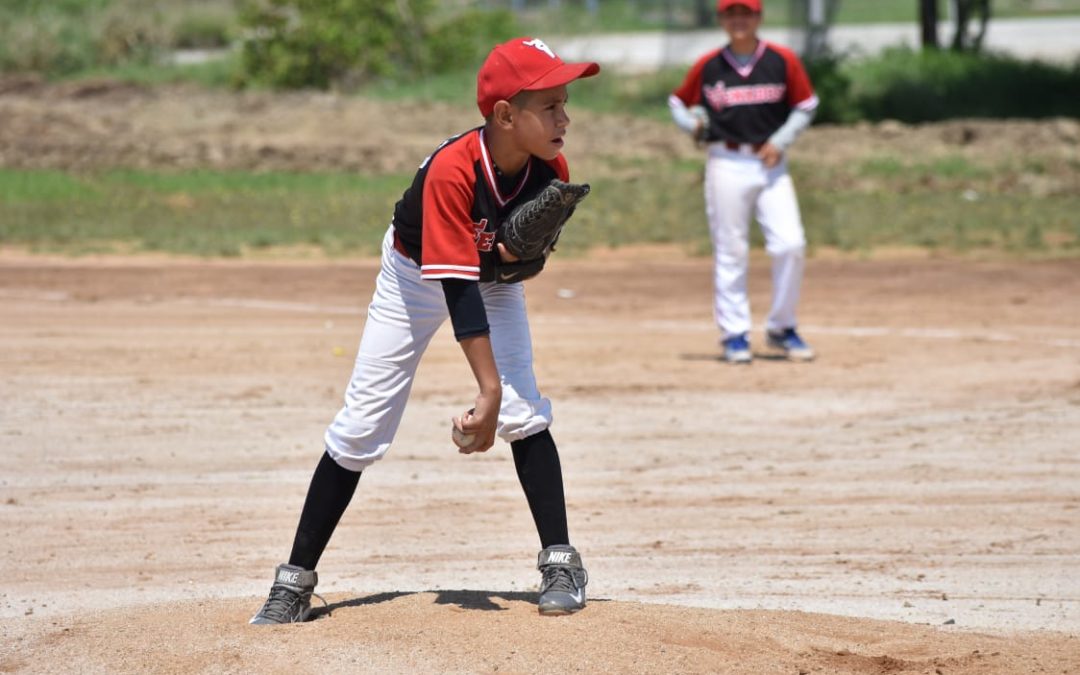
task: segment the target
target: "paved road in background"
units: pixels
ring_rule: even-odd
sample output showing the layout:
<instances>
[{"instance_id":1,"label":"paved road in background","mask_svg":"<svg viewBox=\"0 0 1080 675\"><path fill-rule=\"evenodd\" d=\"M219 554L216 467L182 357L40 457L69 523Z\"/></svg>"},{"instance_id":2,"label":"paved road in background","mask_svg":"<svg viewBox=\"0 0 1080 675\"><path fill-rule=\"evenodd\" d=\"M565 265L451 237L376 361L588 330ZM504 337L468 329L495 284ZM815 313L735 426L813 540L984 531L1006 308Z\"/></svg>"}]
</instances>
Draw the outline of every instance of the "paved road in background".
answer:
<instances>
[{"instance_id":1,"label":"paved road in background","mask_svg":"<svg viewBox=\"0 0 1080 675\"><path fill-rule=\"evenodd\" d=\"M626 71L648 71L659 67L688 65L703 53L724 43L726 37L720 29L699 31L602 34L564 38L552 37L549 41L563 59L592 60ZM1018 57L1060 62L1072 62L1080 58L1080 16L1030 19L992 19L985 42L987 49L1008 53ZM830 43L837 52L872 55L887 47L905 44L914 47L919 44L919 27L913 23L848 25L834 26L829 33ZM765 29L761 31L764 39L795 46L801 41L790 29ZM951 40L952 26L942 25L939 35L943 42Z\"/></svg>"}]
</instances>

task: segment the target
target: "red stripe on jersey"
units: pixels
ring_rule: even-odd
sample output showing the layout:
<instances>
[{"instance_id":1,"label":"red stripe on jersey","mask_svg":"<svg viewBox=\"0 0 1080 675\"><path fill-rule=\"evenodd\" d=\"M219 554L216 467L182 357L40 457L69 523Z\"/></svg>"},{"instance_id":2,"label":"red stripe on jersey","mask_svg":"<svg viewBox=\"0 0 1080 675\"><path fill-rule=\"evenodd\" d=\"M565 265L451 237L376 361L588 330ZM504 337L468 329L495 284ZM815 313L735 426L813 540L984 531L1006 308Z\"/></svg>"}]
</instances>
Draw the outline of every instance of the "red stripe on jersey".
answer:
<instances>
[{"instance_id":1,"label":"red stripe on jersey","mask_svg":"<svg viewBox=\"0 0 1080 675\"><path fill-rule=\"evenodd\" d=\"M508 195L504 195L500 192L495 174L495 165L491 159L486 146L485 134L482 129L479 133L480 141L480 148L482 155L482 163L485 177L499 207L503 207L518 195L528 179L531 168L531 156L527 163L522 178L512 192Z\"/></svg>"},{"instance_id":2,"label":"red stripe on jersey","mask_svg":"<svg viewBox=\"0 0 1080 675\"><path fill-rule=\"evenodd\" d=\"M477 153L476 144L480 142L480 133L474 131L443 149L432 158L423 186L423 220L422 227L421 276L426 279L455 278L474 280L479 279L480 259L476 244L477 227L484 227L473 222L471 214L475 193L475 180L473 160Z\"/></svg>"},{"instance_id":3,"label":"red stripe on jersey","mask_svg":"<svg viewBox=\"0 0 1080 675\"><path fill-rule=\"evenodd\" d=\"M797 107L804 110L812 110L817 107L818 101L808 75L802 62L794 52L785 47L770 43L769 48L778 53L784 60L786 68L787 88L787 102L793 108Z\"/></svg>"},{"instance_id":4,"label":"red stripe on jersey","mask_svg":"<svg viewBox=\"0 0 1080 675\"><path fill-rule=\"evenodd\" d=\"M559 180L566 182L570 181L568 165L566 158L560 152L554 160L545 162L554 169Z\"/></svg>"},{"instance_id":5,"label":"red stripe on jersey","mask_svg":"<svg viewBox=\"0 0 1080 675\"><path fill-rule=\"evenodd\" d=\"M479 280L480 274L480 267L475 267L455 266L445 265L441 266L437 265L425 265L421 267L421 277L424 279L434 279L455 278L467 280Z\"/></svg>"},{"instance_id":6,"label":"red stripe on jersey","mask_svg":"<svg viewBox=\"0 0 1080 675\"><path fill-rule=\"evenodd\" d=\"M719 54L721 50L717 49L705 54L692 65L683 82L673 93L688 106L700 104L702 100L701 95L704 66Z\"/></svg>"}]
</instances>

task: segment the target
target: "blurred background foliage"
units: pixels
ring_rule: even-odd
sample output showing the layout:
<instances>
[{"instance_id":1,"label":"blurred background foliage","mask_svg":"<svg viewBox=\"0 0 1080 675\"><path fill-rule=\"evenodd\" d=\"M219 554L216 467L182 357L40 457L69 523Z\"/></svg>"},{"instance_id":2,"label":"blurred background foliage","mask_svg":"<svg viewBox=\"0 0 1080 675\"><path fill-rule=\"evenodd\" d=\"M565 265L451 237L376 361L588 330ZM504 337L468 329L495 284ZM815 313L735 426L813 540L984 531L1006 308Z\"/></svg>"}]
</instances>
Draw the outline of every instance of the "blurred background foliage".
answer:
<instances>
[{"instance_id":1,"label":"blurred background foliage","mask_svg":"<svg viewBox=\"0 0 1080 675\"><path fill-rule=\"evenodd\" d=\"M434 73L473 69L492 44L514 36L516 28L513 16L507 10L454 7L431 0L334 0L243 0L238 20L243 30L240 69L241 83L252 81L278 87L340 88L350 90L380 78L419 79Z\"/></svg>"},{"instance_id":2,"label":"blurred background foliage","mask_svg":"<svg viewBox=\"0 0 1080 675\"><path fill-rule=\"evenodd\" d=\"M563 35L588 31L692 29L701 24L703 6L710 21L712 0L274 0L5 0L0 7L0 72L38 73L50 79L105 76L148 83L191 79L211 86L327 89L380 96L456 99L491 45L517 34ZM1025 60L1001 54L895 48L873 56L828 53L807 63L822 101L817 123L847 123L893 119L913 123L959 117L1021 117L1080 116L1080 62L1061 64ZM610 79L582 105L656 116L656 101L677 85L682 68ZM917 0L840 1L835 21L917 21ZM1029 16L1072 11L1080 15L1080 0L996 0L995 16ZM782 25L794 15L798 0L765 0L769 25Z\"/></svg>"},{"instance_id":3,"label":"blurred background foliage","mask_svg":"<svg viewBox=\"0 0 1080 675\"><path fill-rule=\"evenodd\" d=\"M1067 65L1020 59L997 53L964 53L894 47L872 57L858 58L831 55L806 64L822 103L816 119L817 123L847 123L893 119L909 123L936 121L954 118L1023 118L1036 119L1060 116L1080 117L1080 61Z\"/></svg>"}]
</instances>

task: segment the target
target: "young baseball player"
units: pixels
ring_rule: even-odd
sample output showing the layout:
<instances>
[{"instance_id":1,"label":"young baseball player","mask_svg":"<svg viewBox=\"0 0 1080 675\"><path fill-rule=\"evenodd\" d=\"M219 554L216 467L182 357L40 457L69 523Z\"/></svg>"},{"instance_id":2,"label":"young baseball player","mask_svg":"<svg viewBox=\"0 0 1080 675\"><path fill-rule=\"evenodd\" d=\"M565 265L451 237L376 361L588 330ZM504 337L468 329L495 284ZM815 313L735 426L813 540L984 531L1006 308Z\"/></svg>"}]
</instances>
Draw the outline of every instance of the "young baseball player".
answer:
<instances>
[{"instance_id":1,"label":"young baseball player","mask_svg":"<svg viewBox=\"0 0 1080 675\"><path fill-rule=\"evenodd\" d=\"M499 225L518 205L535 197L554 179L569 181L568 164L561 152L567 128L567 83L598 73L596 63L564 63L542 40L522 37L495 46L479 70L476 99L485 124L444 141L422 164L398 204L383 243L381 267L343 406L325 432L325 450L311 480L287 564L278 565L268 600L250 622L257 625L306 621L317 577L315 568L357 486L361 472L386 454L398 428L420 359L434 334L447 317L479 387L472 410L453 421L461 454L483 453L493 446L496 435L510 443L516 470L542 544L537 565L542 574L538 604L540 615L570 614L584 608L587 576L578 553L570 544L559 455L548 428L552 420L551 404L537 389L522 280L540 272L546 259L516 260L495 237Z\"/></svg>"},{"instance_id":2,"label":"young baseball player","mask_svg":"<svg viewBox=\"0 0 1080 675\"><path fill-rule=\"evenodd\" d=\"M757 33L761 20L761 0L718 0L718 17L731 42L725 47L706 53L692 66L680 87L669 98L669 108L677 125L706 145L705 197L707 217L714 249L715 318L721 332L724 360L733 363L750 363L752 359L749 336L751 320L747 288L750 219L756 217L765 237L766 249L772 260L772 305L765 324L767 346L792 360L811 360L814 353L798 334L796 312L804 266L805 238L794 186L787 170L786 152L798 135L810 125L818 100L799 57L787 49L759 39Z\"/></svg>"}]
</instances>

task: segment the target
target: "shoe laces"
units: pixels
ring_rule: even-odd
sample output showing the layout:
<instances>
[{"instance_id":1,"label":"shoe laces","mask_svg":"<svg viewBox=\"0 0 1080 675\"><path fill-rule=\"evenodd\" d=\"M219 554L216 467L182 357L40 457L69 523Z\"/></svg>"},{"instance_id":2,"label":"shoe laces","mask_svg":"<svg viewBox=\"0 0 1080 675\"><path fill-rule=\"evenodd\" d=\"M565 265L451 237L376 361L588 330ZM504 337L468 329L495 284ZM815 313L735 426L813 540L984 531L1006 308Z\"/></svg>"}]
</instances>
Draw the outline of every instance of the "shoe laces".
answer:
<instances>
[{"instance_id":1,"label":"shoe laces","mask_svg":"<svg viewBox=\"0 0 1080 675\"><path fill-rule=\"evenodd\" d=\"M553 591L561 591L569 593L575 592L579 586L576 579L574 572L571 568L563 565L547 565L542 571L542 592ZM579 585L584 586L587 582L587 578L584 568L579 571L585 580Z\"/></svg>"},{"instance_id":2,"label":"shoe laces","mask_svg":"<svg viewBox=\"0 0 1080 675\"><path fill-rule=\"evenodd\" d=\"M276 583L271 589L269 596L262 610L259 614L273 620L278 623L284 623L292 621L290 617L290 612L297 603L302 602L304 592ZM318 598L328 608L328 604L321 595L311 592L311 596Z\"/></svg>"}]
</instances>

